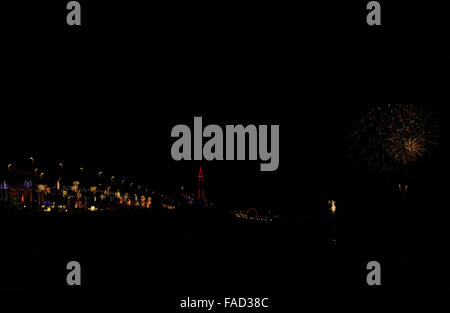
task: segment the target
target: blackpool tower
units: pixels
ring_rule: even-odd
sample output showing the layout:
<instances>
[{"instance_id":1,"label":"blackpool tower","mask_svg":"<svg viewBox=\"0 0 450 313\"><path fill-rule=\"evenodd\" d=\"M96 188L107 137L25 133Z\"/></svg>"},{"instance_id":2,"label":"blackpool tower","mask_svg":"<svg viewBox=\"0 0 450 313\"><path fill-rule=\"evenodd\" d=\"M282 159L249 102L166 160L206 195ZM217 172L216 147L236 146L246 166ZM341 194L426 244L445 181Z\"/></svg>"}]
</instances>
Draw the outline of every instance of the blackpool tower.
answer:
<instances>
[{"instance_id":1,"label":"blackpool tower","mask_svg":"<svg viewBox=\"0 0 450 313\"><path fill-rule=\"evenodd\" d=\"M198 177L198 192L197 199L201 201L205 201L204 183L204 178L203 173L201 165L199 170Z\"/></svg>"}]
</instances>

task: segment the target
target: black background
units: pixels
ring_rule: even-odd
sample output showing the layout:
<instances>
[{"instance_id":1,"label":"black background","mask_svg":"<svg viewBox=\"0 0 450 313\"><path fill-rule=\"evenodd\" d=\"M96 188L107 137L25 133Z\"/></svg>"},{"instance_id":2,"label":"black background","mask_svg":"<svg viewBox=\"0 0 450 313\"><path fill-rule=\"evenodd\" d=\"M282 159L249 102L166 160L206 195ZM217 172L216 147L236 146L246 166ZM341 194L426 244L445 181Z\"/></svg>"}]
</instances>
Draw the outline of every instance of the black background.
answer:
<instances>
[{"instance_id":1,"label":"black background","mask_svg":"<svg viewBox=\"0 0 450 313\"><path fill-rule=\"evenodd\" d=\"M183 185L194 188L197 163L175 162L170 157L170 129L179 123L193 125L193 116L203 115L204 124L281 124L280 167L276 173L259 173L259 162L213 162L205 165L210 195L218 197L226 194L249 206L274 205L294 190L299 198L321 189L330 192L343 187L343 180L348 180L348 138L353 123L375 105L389 103L412 103L431 108L439 118L443 107L437 96L439 90L440 52L435 36L439 39L432 10L424 5L386 6L381 27L366 27L364 2L349 4L332 4L323 1L298 4L262 2L205 4L200 2L190 5L174 2L163 4L84 3L82 27L68 27L65 23L65 5L35 4L22 10L26 23L17 27L23 33L11 32L12 41L5 48L12 51L7 63L13 68L8 73L13 90L6 88L7 100L5 122L7 161L24 162L33 154L44 168L52 168L62 159L68 172L83 166L94 172L101 169L108 175L133 177L142 183L165 189L173 189ZM300 189L291 179L303 185Z\"/></svg>"},{"instance_id":2,"label":"black background","mask_svg":"<svg viewBox=\"0 0 450 313\"><path fill-rule=\"evenodd\" d=\"M415 214L421 225L413 230L419 240L413 251L419 260L413 267L421 273L420 291L431 294L443 292L440 275L445 263L443 256L448 214L446 196L449 184L447 107L448 103L447 84L448 55L444 50L446 37L444 11L429 2L396 1L394 5L382 0L382 27L366 25L366 1L196 1L192 3L181 1L142 3L134 2L82 1L82 26L66 26L65 0L52 3L36 2L5 8L8 24L4 29L5 75L2 109L2 163L14 162L25 167L29 155L35 156L40 166L50 168L63 159L69 174L80 166L112 175L129 177L155 188L170 192L182 185L194 190L196 172L200 164L205 168L207 196L223 206L271 208L289 216L312 214L318 200L333 199L363 203L378 196L378 177L357 169L348 156L348 137L353 123L375 105L390 103L410 103L422 105L433 112L440 125L440 144L434 154L417 167L417 183L423 205ZM193 125L193 116L203 116L203 124L280 124L280 166L276 172L259 172L259 161L174 162L170 155L170 129L177 124ZM367 198L353 196L364 192ZM232 252L227 257L240 258Z\"/></svg>"}]
</instances>

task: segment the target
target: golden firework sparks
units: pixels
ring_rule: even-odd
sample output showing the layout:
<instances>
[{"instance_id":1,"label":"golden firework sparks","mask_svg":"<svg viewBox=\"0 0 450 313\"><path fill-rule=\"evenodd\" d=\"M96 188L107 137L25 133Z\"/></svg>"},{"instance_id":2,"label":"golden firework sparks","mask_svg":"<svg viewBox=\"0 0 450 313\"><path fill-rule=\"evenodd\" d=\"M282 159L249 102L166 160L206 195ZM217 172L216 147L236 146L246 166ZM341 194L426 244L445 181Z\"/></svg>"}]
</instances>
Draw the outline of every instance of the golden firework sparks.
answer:
<instances>
[{"instance_id":1,"label":"golden firework sparks","mask_svg":"<svg viewBox=\"0 0 450 313\"><path fill-rule=\"evenodd\" d=\"M356 129L350 136L353 141L352 154L365 160L371 168L386 172L393 171L401 166L405 167L427 154L431 154L431 147L437 144L438 134L438 127L437 123L430 113L419 107L413 105L389 104L385 106L379 106L371 111L361 119Z\"/></svg>"}]
</instances>

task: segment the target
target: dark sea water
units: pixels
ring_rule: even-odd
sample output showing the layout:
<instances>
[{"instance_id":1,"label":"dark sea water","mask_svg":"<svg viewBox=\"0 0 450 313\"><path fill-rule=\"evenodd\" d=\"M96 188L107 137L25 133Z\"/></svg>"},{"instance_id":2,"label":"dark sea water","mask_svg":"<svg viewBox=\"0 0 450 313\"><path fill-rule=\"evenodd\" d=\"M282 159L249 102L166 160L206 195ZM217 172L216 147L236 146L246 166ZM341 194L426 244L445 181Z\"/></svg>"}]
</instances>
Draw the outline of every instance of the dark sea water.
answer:
<instances>
[{"instance_id":1,"label":"dark sea water","mask_svg":"<svg viewBox=\"0 0 450 313\"><path fill-rule=\"evenodd\" d=\"M153 216L146 213L130 212L120 214L52 215L1 217L2 262L2 293L32 295L42 300L49 296L80 301L101 301L106 297L110 303L132 300L143 301L150 307L176 308L180 298L189 296L228 297L256 296L269 297L273 308L290 306L300 299L307 302L317 298L343 299L355 294L363 297L373 295L366 283L366 263L375 259L383 265L382 286L375 287L377 296L388 297L423 293L421 274L411 275L420 265L415 225L381 224L375 220L351 219L336 225L334 235L330 224L313 218L290 221L276 220L271 223L249 223L221 214L172 214ZM81 264L82 286L67 286L66 281L66 264L74 259Z\"/></svg>"}]
</instances>

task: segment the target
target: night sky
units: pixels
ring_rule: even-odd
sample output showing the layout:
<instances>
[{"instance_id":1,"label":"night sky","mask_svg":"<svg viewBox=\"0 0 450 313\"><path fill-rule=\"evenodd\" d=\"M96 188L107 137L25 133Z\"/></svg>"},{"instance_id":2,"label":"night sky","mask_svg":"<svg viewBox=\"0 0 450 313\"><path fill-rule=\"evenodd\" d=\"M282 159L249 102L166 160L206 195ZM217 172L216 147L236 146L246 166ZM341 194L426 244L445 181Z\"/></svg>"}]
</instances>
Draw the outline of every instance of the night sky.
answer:
<instances>
[{"instance_id":1,"label":"night sky","mask_svg":"<svg viewBox=\"0 0 450 313\"><path fill-rule=\"evenodd\" d=\"M313 203L317 197L328 197L346 192L366 178L348 157L348 136L354 122L376 105L390 103L410 103L422 105L433 112L441 127L441 144L432 157L426 158L427 170L442 183L449 169L444 161L448 153L445 104L448 99L444 82L437 78L445 66L440 20L431 15L431 8L404 1L395 6L383 2L383 27L368 28L365 21L365 4L342 4L326 1L303 1L301 5L283 1L276 4L269 1L194 3L149 4L100 2L95 4L80 2L85 11L81 28L70 28L65 23L65 4L59 6L38 3L11 11L12 23L19 23L13 32L6 34L6 81L4 97L2 164L15 161L18 167L26 168L29 155L36 156L36 166L51 169L62 159L69 177L80 165L94 171L102 170L107 176L126 177L160 190L173 191L182 185L195 190L198 165L204 166L209 197L226 205L269 207L294 207L298 202ZM193 125L193 116L203 116L203 124L280 124L280 166L276 172L259 172L259 161L174 162L169 150L174 140L170 136L171 128L177 124Z\"/></svg>"}]
</instances>

